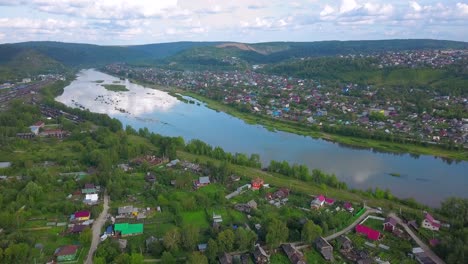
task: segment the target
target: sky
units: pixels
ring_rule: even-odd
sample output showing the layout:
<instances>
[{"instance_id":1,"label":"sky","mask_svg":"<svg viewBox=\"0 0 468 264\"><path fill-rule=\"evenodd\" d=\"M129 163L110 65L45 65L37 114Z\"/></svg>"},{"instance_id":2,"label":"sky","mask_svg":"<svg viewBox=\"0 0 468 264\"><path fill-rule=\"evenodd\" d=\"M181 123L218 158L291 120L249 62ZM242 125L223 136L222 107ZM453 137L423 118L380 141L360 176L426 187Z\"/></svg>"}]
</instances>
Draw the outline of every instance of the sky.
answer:
<instances>
[{"instance_id":1,"label":"sky","mask_svg":"<svg viewBox=\"0 0 468 264\"><path fill-rule=\"evenodd\" d=\"M98 44L103 45L127 45L181 41L232 41L252 43L274 41L299 41L426 38L468 41L468 0L417 0L413 1L379 0L250 0L221 1L217 0L0 0L0 43L11 43L27 41L55 41Z\"/></svg>"}]
</instances>

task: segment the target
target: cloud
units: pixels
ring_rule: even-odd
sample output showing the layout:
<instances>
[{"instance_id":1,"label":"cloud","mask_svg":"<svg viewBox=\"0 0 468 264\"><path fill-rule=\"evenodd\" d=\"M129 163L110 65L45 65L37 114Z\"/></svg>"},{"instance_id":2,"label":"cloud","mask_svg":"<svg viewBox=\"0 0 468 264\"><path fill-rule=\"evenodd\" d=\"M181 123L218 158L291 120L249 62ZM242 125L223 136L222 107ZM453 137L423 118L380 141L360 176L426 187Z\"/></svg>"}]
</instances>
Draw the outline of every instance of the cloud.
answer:
<instances>
[{"instance_id":1,"label":"cloud","mask_svg":"<svg viewBox=\"0 0 468 264\"><path fill-rule=\"evenodd\" d=\"M413 1L412 2L411 0L410 5L415 12L419 12L423 9L422 8L417 2Z\"/></svg>"},{"instance_id":2,"label":"cloud","mask_svg":"<svg viewBox=\"0 0 468 264\"><path fill-rule=\"evenodd\" d=\"M166 0L162 1L144 0L76 0L72 1L64 0L32 0L30 5L34 8L43 12L55 14L64 14L72 16L99 19L115 19L138 18L147 18L160 16L169 10L176 8L177 4L177 0Z\"/></svg>"},{"instance_id":3,"label":"cloud","mask_svg":"<svg viewBox=\"0 0 468 264\"><path fill-rule=\"evenodd\" d=\"M468 4L462 3L457 3L456 6L459 11L461 15L468 16Z\"/></svg>"},{"instance_id":4,"label":"cloud","mask_svg":"<svg viewBox=\"0 0 468 264\"><path fill-rule=\"evenodd\" d=\"M290 26L293 19L292 17L277 18L267 17L259 18L261 17L256 17L255 20L250 22L242 21L240 23L241 28L246 29L250 29L271 30L279 30L287 27Z\"/></svg>"}]
</instances>

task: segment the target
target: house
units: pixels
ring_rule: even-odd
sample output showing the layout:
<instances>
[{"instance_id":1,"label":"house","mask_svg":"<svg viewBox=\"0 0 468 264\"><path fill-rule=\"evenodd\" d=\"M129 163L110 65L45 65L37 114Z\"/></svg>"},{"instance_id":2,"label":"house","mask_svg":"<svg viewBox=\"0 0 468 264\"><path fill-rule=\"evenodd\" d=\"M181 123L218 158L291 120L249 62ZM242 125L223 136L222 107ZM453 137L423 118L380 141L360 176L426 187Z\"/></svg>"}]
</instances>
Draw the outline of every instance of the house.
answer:
<instances>
[{"instance_id":1,"label":"house","mask_svg":"<svg viewBox=\"0 0 468 264\"><path fill-rule=\"evenodd\" d=\"M281 247L288 257L291 263L294 264L304 264L308 263L305 261L304 255L291 244L282 244Z\"/></svg>"},{"instance_id":2,"label":"house","mask_svg":"<svg viewBox=\"0 0 468 264\"><path fill-rule=\"evenodd\" d=\"M264 182L264 180L260 178L254 178L256 179L252 180L251 185L252 190L259 190L262 186L263 188Z\"/></svg>"},{"instance_id":3,"label":"house","mask_svg":"<svg viewBox=\"0 0 468 264\"><path fill-rule=\"evenodd\" d=\"M55 137L60 139L66 137L68 134L68 132L60 129L54 129L50 130L47 130L42 132L41 134L42 136L51 137Z\"/></svg>"},{"instance_id":4,"label":"house","mask_svg":"<svg viewBox=\"0 0 468 264\"><path fill-rule=\"evenodd\" d=\"M77 211L79 212L75 212L74 217L75 220L78 221L85 221L90 219L90 212L88 211Z\"/></svg>"},{"instance_id":5,"label":"house","mask_svg":"<svg viewBox=\"0 0 468 264\"><path fill-rule=\"evenodd\" d=\"M280 189L273 193L269 193L266 195L266 199L270 200L275 199L284 199L288 197L290 192L290 190L286 188L280 188Z\"/></svg>"},{"instance_id":6,"label":"house","mask_svg":"<svg viewBox=\"0 0 468 264\"><path fill-rule=\"evenodd\" d=\"M348 252L352 250L353 249L352 242L347 236L341 236L337 238L338 244L341 245L341 251Z\"/></svg>"},{"instance_id":7,"label":"house","mask_svg":"<svg viewBox=\"0 0 468 264\"><path fill-rule=\"evenodd\" d=\"M254 258L254 262L257 264L263 264L270 263L270 255L268 255L264 249L258 244L256 244L255 247L253 254Z\"/></svg>"},{"instance_id":8,"label":"house","mask_svg":"<svg viewBox=\"0 0 468 264\"><path fill-rule=\"evenodd\" d=\"M436 220L428 213L425 214L425 219L423 220L421 225L422 227L430 230L437 231L439 230L441 225L440 221Z\"/></svg>"},{"instance_id":9,"label":"house","mask_svg":"<svg viewBox=\"0 0 468 264\"><path fill-rule=\"evenodd\" d=\"M70 232L75 234L80 233L87 227L89 226L78 224L77 224L73 226Z\"/></svg>"},{"instance_id":10,"label":"house","mask_svg":"<svg viewBox=\"0 0 468 264\"><path fill-rule=\"evenodd\" d=\"M209 185L211 182L210 183L210 178L207 176L203 177L199 177L199 179L195 181L195 187L197 188L201 188L201 187Z\"/></svg>"},{"instance_id":11,"label":"house","mask_svg":"<svg viewBox=\"0 0 468 264\"><path fill-rule=\"evenodd\" d=\"M127 205L129 206L118 207L118 215L123 216L121 217L128 216L132 216L133 214L138 212L138 208L134 208L132 205Z\"/></svg>"},{"instance_id":12,"label":"house","mask_svg":"<svg viewBox=\"0 0 468 264\"><path fill-rule=\"evenodd\" d=\"M92 194L97 193L97 189L94 184L90 183L87 183L81 191L82 194Z\"/></svg>"},{"instance_id":13,"label":"house","mask_svg":"<svg viewBox=\"0 0 468 264\"><path fill-rule=\"evenodd\" d=\"M397 220L391 217L387 217L384 222L383 224L383 228L385 231L392 232L394 231L397 225Z\"/></svg>"},{"instance_id":14,"label":"house","mask_svg":"<svg viewBox=\"0 0 468 264\"><path fill-rule=\"evenodd\" d=\"M322 195L317 196L314 200L312 200L311 204L311 208L314 209L318 209L322 207L324 205L325 201L325 197Z\"/></svg>"},{"instance_id":15,"label":"house","mask_svg":"<svg viewBox=\"0 0 468 264\"><path fill-rule=\"evenodd\" d=\"M76 259L79 247L80 246L74 245L68 245L59 248L55 250L54 256L55 256L58 262L73 261Z\"/></svg>"},{"instance_id":16,"label":"house","mask_svg":"<svg viewBox=\"0 0 468 264\"><path fill-rule=\"evenodd\" d=\"M107 227L105 233L105 234L110 235L112 235L114 231L113 228L113 226L111 225Z\"/></svg>"},{"instance_id":17,"label":"house","mask_svg":"<svg viewBox=\"0 0 468 264\"><path fill-rule=\"evenodd\" d=\"M205 243L201 244L198 244L197 247L200 252L205 252L207 248L207 244Z\"/></svg>"},{"instance_id":18,"label":"house","mask_svg":"<svg viewBox=\"0 0 468 264\"><path fill-rule=\"evenodd\" d=\"M222 264L231 264L233 263L233 259L231 255L230 255L225 252L219 257L219 263Z\"/></svg>"},{"instance_id":19,"label":"house","mask_svg":"<svg viewBox=\"0 0 468 264\"><path fill-rule=\"evenodd\" d=\"M98 194L86 194L85 196L84 203L89 204L89 205L97 203L98 199Z\"/></svg>"},{"instance_id":20,"label":"house","mask_svg":"<svg viewBox=\"0 0 468 264\"><path fill-rule=\"evenodd\" d=\"M246 204L252 209L257 209L257 202L256 204L255 200L251 200Z\"/></svg>"},{"instance_id":21,"label":"house","mask_svg":"<svg viewBox=\"0 0 468 264\"><path fill-rule=\"evenodd\" d=\"M136 224L123 223L119 224L115 224L114 226L114 230L116 233L120 233L120 236L125 237L125 236L129 236L138 235L143 233L143 224Z\"/></svg>"},{"instance_id":22,"label":"house","mask_svg":"<svg viewBox=\"0 0 468 264\"><path fill-rule=\"evenodd\" d=\"M344 205L344 209L351 213L355 210L354 209L351 203L349 202L345 202Z\"/></svg>"},{"instance_id":23,"label":"house","mask_svg":"<svg viewBox=\"0 0 468 264\"><path fill-rule=\"evenodd\" d=\"M330 198L325 198L325 203L328 205L333 205L335 202L335 200Z\"/></svg>"},{"instance_id":24,"label":"house","mask_svg":"<svg viewBox=\"0 0 468 264\"><path fill-rule=\"evenodd\" d=\"M3 168L8 168L13 164L10 162L0 162L0 169Z\"/></svg>"},{"instance_id":25,"label":"house","mask_svg":"<svg viewBox=\"0 0 468 264\"><path fill-rule=\"evenodd\" d=\"M435 262L426 254L422 248L418 247L412 249L412 254L417 262L421 264L434 264L437 262Z\"/></svg>"},{"instance_id":26,"label":"house","mask_svg":"<svg viewBox=\"0 0 468 264\"><path fill-rule=\"evenodd\" d=\"M333 247L322 237L320 237L316 239L315 244L316 249L320 252L325 259L325 260L329 261L333 260Z\"/></svg>"},{"instance_id":27,"label":"house","mask_svg":"<svg viewBox=\"0 0 468 264\"><path fill-rule=\"evenodd\" d=\"M381 233L378 231L366 226L359 224L355 227L356 233L361 234L367 236L368 239L375 241L379 240L381 237Z\"/></svg>"}]
</instances>

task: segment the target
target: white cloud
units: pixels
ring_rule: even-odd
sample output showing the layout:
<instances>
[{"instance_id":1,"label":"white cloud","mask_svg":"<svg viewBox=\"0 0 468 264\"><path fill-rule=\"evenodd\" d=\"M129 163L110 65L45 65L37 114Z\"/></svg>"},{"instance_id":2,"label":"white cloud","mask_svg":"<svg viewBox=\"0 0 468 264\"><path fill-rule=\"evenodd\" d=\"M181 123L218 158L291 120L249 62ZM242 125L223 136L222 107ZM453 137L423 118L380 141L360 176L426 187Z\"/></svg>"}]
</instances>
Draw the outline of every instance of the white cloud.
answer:
<instances>
[{"instance_id":1,"label":"white cloud","mask_svg":"<svg viewBox=\"0 0 468 264\"><path fill-rule=\"evenodd\" d=\"M423 9L422 8L416 1L412 1L411 0L410 5L414 11L419 12Z\"/></svg>"},{"instance_id":2,"label":"white cloud","mask_svg":"<svg viewBox=\"0 0 468 264\"><path fill-rule=\"evenodd\" d=\"M468 4L462 3L457 3L456 6L459 11L461 14L466 16L467 14L468 16Z\"/></svg>"},{"instance_id":3,"label":"white cloud","mask_svg":"<svg viewBox=\"0 0 468 264\"><path fill-rule=\"evenodd\" d=\"M327 4L328 5L325 5L324 9L320 12L320 16L327 16L333 14L335 12L334 8Z\"/></svg>"}]
</instances>

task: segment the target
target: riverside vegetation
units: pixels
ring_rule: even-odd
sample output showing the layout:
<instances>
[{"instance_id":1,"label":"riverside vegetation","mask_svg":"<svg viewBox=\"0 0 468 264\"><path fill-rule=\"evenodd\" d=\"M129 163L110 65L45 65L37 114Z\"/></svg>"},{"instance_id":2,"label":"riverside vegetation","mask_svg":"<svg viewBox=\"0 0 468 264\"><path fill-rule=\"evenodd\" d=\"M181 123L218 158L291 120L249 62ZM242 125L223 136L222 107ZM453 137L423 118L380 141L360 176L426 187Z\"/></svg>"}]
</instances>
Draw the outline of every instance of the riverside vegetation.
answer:
<instances>
[{"instance_id":1,"label":"riverside vegetation","mask_svg":"<svg viewBox=\"0 0 468 264\"><path fill-rule=\"evenodd\" d=\"M162 212L148 217L143 235L128 238L128 247L122 253L115 240L110 239L100 244L94 259L95 263L143 263L144 259L159 259L165 263L185 262L192 263L216 263L219 253L235 251L250 252L254 241L264 244L269 250L275 248L281 243L291 241L301 241L308 243L321 234L328 235L349 225L354 219L351 214L330 214L323 211L305 211L299 208L310 206L310 196L323 193L338 200L349 201L359 208L365 200L368 205L391 211L401 209L404 215L421 219L420 210L427 210L451 223L450 228L438 235L442 242L434 249L449 263L460 263L467 253L463 245L468 243L466 210L468 203L466 199L452 198L443 203L439 209L428 208L417 203L413 199L399 200L388 191L378 189L365 191L351 190L334 176L317 170L310 172L305 166L273 161L266 169L262 170L258 155L231 154L198 140L186 142L181 138L170 138L151 133L146 129L135 130L130 127L123 128L120 122L107 116L69 108L52 99L61 92L66 82L59 82L42 89L42 104L79 116L84 122L76 123L64 117L48 120L41 113L38 105L28 105L21 101L12 101L9 110L0 113L0 160L12 162L12 167L0 169L0 174L13 178L4 180L0 186L2 196L0 200L2 230L0 234L0 261L7 263L21 263L44 262L52 258L55 249L66 244L79 244L82 248L78 261L84 258L91 241L89 229L78 235L64 233L65 229L60 227L44 228L47 221L67 221L69 214L82 209L90 210L93 219L101 212L100 206L88 207L81 202L66 198L69 194L91 182L102 186L110 196L112 208L131 203L145 208L160 206ZM151 166L147 163L137 164L131 172L125 172L115 165L126 163L137 157L148 154L183 160L200 165L204 175L209 175L213 184L194 191L192 181L198 179L199 174L179 167ZM29 131L28 126L40 120L57 125L72 134L63 140L51 138L22 139L15 137L16 133ZM249 192L230 201L224 198L227 193L257 177L261 178L272 186L270 190L263 188L256 192ZM273 191L285 186L291 190L290 202L279 208L268 204L264 197L267 192ZM251 218L233 209L234 204L247 202L252 199L259 203L258 209L251 214ZM59 175L65 172L84 171L93 167L93 173L80 179ZM222 215L224 221L218 230L209 227L213 213ZM304 253L310 262L321 262L321 256L313 249L308 249ZM404 251L396 251L390 255L382 255L390 259L402 259L411 264ZM157 184L145 183L145 176L149 171L157 176ZM208 250L203 254L197 253L195 249L198 243L208 243ZM163 239L146 247L145 241L150 235ZM280 261L286 257L277 252L271 259ZM258 231L249 230L257 223L264 227ZM238 183L231 181L232 174L242 178Z\"/></svg>"}]
</instances>

